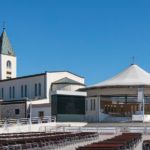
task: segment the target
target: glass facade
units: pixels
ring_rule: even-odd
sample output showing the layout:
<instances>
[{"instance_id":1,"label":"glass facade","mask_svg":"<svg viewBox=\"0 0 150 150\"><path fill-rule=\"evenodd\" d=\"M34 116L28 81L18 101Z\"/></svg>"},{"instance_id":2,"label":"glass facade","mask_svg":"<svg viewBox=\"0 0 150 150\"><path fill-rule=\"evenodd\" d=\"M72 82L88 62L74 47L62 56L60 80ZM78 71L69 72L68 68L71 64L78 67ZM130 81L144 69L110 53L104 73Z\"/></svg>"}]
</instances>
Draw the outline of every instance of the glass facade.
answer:
<instances>
[{"instance_id":1,"label":"glass facade","mask_svg":"<svg viewBox=\"0 0 150 150\"><path fill-rule=\"evenodd\" d=\"M67 121L80 122L84 122L85 120L85 97L79 96L71 96L57 95L53 95L52 98L52 115L55 115L57 119L57 121L65 121L63 122Z\"/></svg>"}]
</instances>

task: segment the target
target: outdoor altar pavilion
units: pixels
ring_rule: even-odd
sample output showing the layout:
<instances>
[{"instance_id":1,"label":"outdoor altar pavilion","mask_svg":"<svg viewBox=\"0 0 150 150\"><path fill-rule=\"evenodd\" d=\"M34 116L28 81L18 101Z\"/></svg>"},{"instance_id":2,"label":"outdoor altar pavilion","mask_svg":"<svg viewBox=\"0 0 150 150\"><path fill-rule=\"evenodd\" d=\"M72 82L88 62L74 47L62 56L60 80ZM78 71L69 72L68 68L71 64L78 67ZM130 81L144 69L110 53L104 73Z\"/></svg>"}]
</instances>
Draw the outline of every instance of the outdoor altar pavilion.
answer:
<instances>
[{"instance_id":1,"label":"outdoor altar pavilion","mask_svg":"<svg viewBox=\"0 0 150 150\"><path fill-rule=\"evenodd\" d=\"M80 89L80 91L84 91L87 92L87 98L90 97L96 97L97 101L96 102L96 111L98 118L101 111L102 109L104 113L111 112L118 112L123 114L128 113L132 114L130 115L136 114L137 111L141 108L140 105L143 101L144 98L145 108L145 114L150 114L150 74L135 64L133 63L126 69L120 73L113 77L107 80L94 85L90 86ZM140 110L144 110L144 106L143 108Z\"/></svg>"}]
</instances>

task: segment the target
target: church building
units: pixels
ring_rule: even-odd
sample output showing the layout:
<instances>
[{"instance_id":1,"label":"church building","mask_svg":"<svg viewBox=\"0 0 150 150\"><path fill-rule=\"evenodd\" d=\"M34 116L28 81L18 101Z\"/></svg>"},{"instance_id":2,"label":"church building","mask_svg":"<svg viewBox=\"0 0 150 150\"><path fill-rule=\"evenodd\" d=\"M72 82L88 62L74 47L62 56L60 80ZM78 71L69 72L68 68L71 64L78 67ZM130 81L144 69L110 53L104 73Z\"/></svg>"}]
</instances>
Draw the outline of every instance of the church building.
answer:
<instances>
[{"instance_id":1,"label":"church building","mask_svg":"<svg viewBox=\"0 0 150 150\"><path fill-rule=\"evenodd\" d=\"M45 71L44 73L32 75L27 76L17 77L17 57L14 51L4 28L3 27L3 31L0 37L0 98L2 99L1 106L1 115L0 115L2 119L8 116L11 118L28 118L30 111L29 107L30 105L30 98L32 101L32 117L36 117L49 116L53 115L56 116L57 121L85 121L85 102L86 92L77 91L80 88L84 88L85 86L84 81L84 77L75 74L68 71Z\"/></svg>"}]
</instances>

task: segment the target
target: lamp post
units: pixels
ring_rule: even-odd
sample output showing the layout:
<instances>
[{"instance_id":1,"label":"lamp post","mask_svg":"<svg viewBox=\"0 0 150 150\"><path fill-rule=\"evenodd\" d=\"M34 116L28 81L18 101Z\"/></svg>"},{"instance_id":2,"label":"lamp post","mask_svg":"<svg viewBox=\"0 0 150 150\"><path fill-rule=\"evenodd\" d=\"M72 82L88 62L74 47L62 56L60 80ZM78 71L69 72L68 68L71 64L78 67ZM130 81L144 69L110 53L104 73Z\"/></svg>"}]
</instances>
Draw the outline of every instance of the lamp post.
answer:
<instances>
[{"instance_id":1,"label":"lamp post","mask_svg":"<svg viewBox=\"0 0 150 150\"><path fill-rule=\"evenodd\" d=\"M28 99L26 100L30 100L30 133L32 129L32 127L31 117L32 113L32 100L37 100L39 98L37 97L33 99L26 98Z\"/></svg>"}]
</instances>

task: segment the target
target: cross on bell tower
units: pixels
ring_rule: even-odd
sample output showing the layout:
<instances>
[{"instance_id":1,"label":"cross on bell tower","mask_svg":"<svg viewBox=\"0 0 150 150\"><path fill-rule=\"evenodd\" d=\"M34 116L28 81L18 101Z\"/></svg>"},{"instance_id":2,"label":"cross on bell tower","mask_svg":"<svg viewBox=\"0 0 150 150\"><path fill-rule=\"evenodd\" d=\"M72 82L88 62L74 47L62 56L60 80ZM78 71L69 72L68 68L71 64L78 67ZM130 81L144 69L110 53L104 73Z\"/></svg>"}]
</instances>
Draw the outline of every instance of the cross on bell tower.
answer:
<instances>
[{"instance_id":1,"label":"cross on bell tower","mask_svg":"<svg viewBox=\"0 0 150 150\"><path fill-rule=\"evenodd\" d=\"M5 29L5 21L3 21L3 29Z\"/></svg>"}]
</instances>

